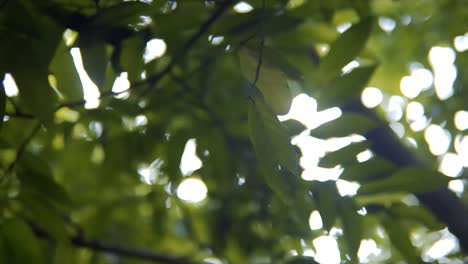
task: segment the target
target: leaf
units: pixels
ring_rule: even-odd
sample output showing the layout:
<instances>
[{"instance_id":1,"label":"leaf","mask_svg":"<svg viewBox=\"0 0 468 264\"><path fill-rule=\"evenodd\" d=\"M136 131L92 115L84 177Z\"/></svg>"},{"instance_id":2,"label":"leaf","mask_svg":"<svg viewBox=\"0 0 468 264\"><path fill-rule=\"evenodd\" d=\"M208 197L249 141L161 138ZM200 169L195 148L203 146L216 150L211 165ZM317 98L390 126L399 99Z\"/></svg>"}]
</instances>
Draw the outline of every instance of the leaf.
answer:
<instances>
[{"instance_id":1,"label":"leaf","mask_svg":"<svg viewBox=\"0 0 468 264\"><path fill-rule=\"evenodd\" d=\"M0 82L0 132L2 127L5 114L6 102L6 96L3 84L3 82ZM1 72L0 74L2 74Z\"/></svg>"},{"instance_id":2,"label":"leaf","mask_svg":"<svg viewBox=\"0 0 468 264\"><path fill-rule=\"evenodd\" d=\"M366 18L356 24L339 36L337 40L333 43L331 45L329 53L322 59L318 72L318 77L322 82L332 79L341 73L341 69L359 55L359 54L364 47L370 34L373 20L369 18Z\"/></svg>"},{"instance_id":3,"label":"leaf","mask_svg":"<svg viewBox=\"0 0 468 264\"><path fill-rule=\"evenodd\" d=\"M393 215L389 215L381 221L384 228L393 246L402 254L409 264L416 264L420 263L420 259L416 254L415 250L409 238L409 230L403 225L399 219L392 216Z\"/></svg>"},{"instance_id":4,"label":"leaf","mask_svg":"<svg viewBox=\"0 0 468 264\"><path fill-rule=\"evenodd\" d=\"M308 128L305 125L298 121L293 119L290 119L283 122L282 123L285 127L287 130L290 136L294 136L299 134Z\"/></svg>"},{"instance_id":5,"label":"leaf","mask_svg":"<svg viewBox=\"0 0 468 264\"><path fill-rule=\"evenodd\" d=\"M115 27L122 26L126 26L130 24L135 24L139 22L141 16L150 14L151 9L151 5L143 2L137 1L123 2L104 9L101 9L97 15L93 17L90 23L92 27L97 26L110 26Z\"/></svg>"},{"instance_id":6,"label":"leaf","mask_svg":"<svg viewBox=\"0 0 468 264\"><path fill-rule=\"evenodd\" d=\"M84 31L80 33L79 45L84 68L90 78L96 85L101 91L105 83L106 77L106 70L108 62L106 51L106 45L104 41L99 36L98 32L88 31Z\"/></svg>"},{"instance_id":7,"label":"leaf","mask_svg":"<svg viewBox=\"0 0 468 264\"><path fill-rule=\"evenodd\" d=\"M313 257L305 256L295 256L290 258L283 263L288 264L319 264L318 261L317 263Z\"/></svg>"},{"instance_id":8,"label":"leaf","mask_svg":"<svg viewBox=\"0 0 468 264\"><path fill-rule=\"evenodd\" d=\"M362 237L363 237L363 228L361 216L357 212L356 206L354 200L350 197L342 197L340 200L339 206L338 208L343 227L343 236L347 244L348 252L353 260L358 260L357 253L359 249Z\"/></svg>"},{"instance_id":9,"label":"leaf","mask_svg":"<svg viewBox=\"0 0 468 264\"><path fill-rule=\"evenodd\" d=\"M298 175L298 156L290 142L290 139L286 130L261 98L257 98L250 103L248 117L250 136L251 141L253 144L260 169L269 187L279 195L283 201L290 202L289 194L287 189L288 185L283 174L280 170L285 169L289 171L294 175Z\"/></svg>"},{"instance_id":10,"label":"leaf","mask_svg":"<svg viewBox=\"0 0 468 264\"><path fill-rule=\"evenodd\" d=\"M258 79L256 85L263 95L267 104L271 107L275 114L280 115L284 115L289 111L292 100L292 96L289 89L286 74L278 68L269 63L267 58L262 57L262 62L258 76ZM239 53L241 70L244 76L253 84L255 81L259 58L259 55L255 52L247 49L243 49Z\"/></svg>"},{"instance_id":11,"label":"leaf","mask_svg":"<svg viewBox=\"0 0 468 264\"><path fill-rule=\"evenodd\" d=\"M446 227L444 224L437 220L433 214L425 208L420 206L409 206L402 204L393 204L389 210L390 214L399 218L408 220L416 222L425 226L433 230L440 230Z\"/></svg>"},{"instance_id":12,"label":"leaf","mask_svg":"<svg viewBox=\"0 0 468 264\"><path fill-rule=\"evenodd\" d=\"M337 217L338 204L340 196L337 189L335 181L326 181L324 182L316 182L314 183L312 192L318 208L323 224L323 228L328 231L332 228L334 224Z\"/></svg>"},{"instance_id":13,"label":"leaf","mask_svg":"<svg viewBox=\"0 0 468 264\"><path fill-rule=\"evenodd\" d=\"M6 255L7 263L43 263L42 259L42 252L39 244L36 238L28 225L23 221L19 219L9 219L4 221L0 225L0 233L3 237L4 244Z\"/></svg>"},{"instance_id":14,"label":"leaf","mask_svg":"<svg viewBox=\"0 0 468 264\"><path fill-rule=\"evenodd\" d=\"M362 90L366 85L372 76L377 66L375 65L370 66L365 66L353 69L350 73L340 76L321 86L324 86L313 95L320 101L321 108L325 108L337 105L340 105L346 102L359 96Z\"/></svg>"},{"instance_id":15,"label":"leaf","mask_svg":"<svg viewBox=\"0 0 468 264\"><path fill-rule=\"evenodd\" d=\"M63 219L59 216L57 211L51 203L46 199L42 196L37 193L32 192L27 190L23 190L20 194L19 199L22 203L28 210L24 212L28 217L30 219L41 228L47 231L55 240L63 242L68 239L66 227Z\"/></svg>"},{"instance_id":16,"label":"leaf","mask_svg":"<svg viewBox=\"0 0 468 264\"><path fill-rule=\"evenodd\" d=\"M266 154L273 157L277 163L294 174L298 174L298 164L299 160L298 156L290 142L291 140L287 132L287 131L279 121L267 104L261 98L255 98L253 103L250 104L249 115L249 126L252 143L253 142L255 150Z\"/></svg>"},{"instance_id":17,"label":"leaf","mask_svg":"<svg viewBox=\"0 0 468 264\"><path fill-rule=\"evenodd\" d=\"M357 193L362 195L386 192L401 192L418 193L432 191L436 189L446 187L450 179L439 172L422 168L411 168L404 168L386 178L369 182L361 186Z\"/></svg>"},{"instance_id":18,"label":"leaf","mask_svg":"<svg viewBox=\"0 0 468 264\"><path fill-rule=\"evenodd\" d=\"M21 166L18 170L18 177L22 185L22 187L33 191L45 196L56 204L66 207L73 206L73 202L63 187L54 180L52 176L52 172L48 165L37 156L29 155L25 153L21 160Z\"/></svg>"},{"instance_id":19,"label":"leaf","mask_svg":"<svg viewBox=\"0 0 468 264\"><path fill-rule=\"evenodd\" d=\"M55 77L57 81L57 88L60 93L64 96L66 100L73 101L78 101L83 99L83 89L80 78L74 65L74 62L69 50L64 41L61 41L59 46L49 67L49 69Z\"/></svg>"},{"instance_id":20,"label":"leaf","mask_svg":"<svg viewBox=\"0 0 468 264\"><path fill-rule=\"evenodd\" d=\"M57 96L50 86L48 80L47 69L33 68L33 65L27 65L23 69L13 72L13 76L18 87L21 105L29 112L38 118L42 124L49 128L53 125L53 119L55 110L57 103Z\"/></svg>"},{"instance_id":21,"label":"leaf","mask_svg":"<svg viewBox=\"0 0 468 264\"><path fill-rule=\"evenodd\" d=\"M324 167L333 167L339 164L343 165L347 165L356 162L356 156L360 153L367 149L369 146L368 142L359 142L357 143L353 143L343 148L333 152L326 154L319 162L319 166Z\"/></svg>"},{"instance_id":22,"label":"leaf","mask_svg":"<svg viewBox=\"0 0 468 264\"><path fill-rule=\"evenodd\" d=\"M377 158L373 158L369 160L352 166L344 169L343 173L340 175L340 179L348 181L352 181L365 182L370 180L374 180L376 179L394 172L398 168L394 164L386 160L381 159Z\"/></svg>"},{"instance_id":23,"label":"leaf","mask_svg":"<svg viewBox=\"0 0 468 264\"><path fill-rule=\"evenodd\" d=\"M145 43L141 37L136 36L124 40L122 43L120 57L120 65L124 71L128 72L128 79L131 81L137 81L141 79L141 74L144 68L144 64L143 55L145 47Z\"/></svg>"},{"instance_id":24,"label":"leaf","mask_svg":"<svg viewBox=\"0 0 468 264\"><path fill-rule=\"evenodd\" d=\"M311 130L310 135L314 137L323 138L339 137L343 137L348 136L352 134L364 134L370 130L378 126L377 122L363 115L352 113L344 113L340 118L324 124L315 129Z\"/></svg>"}]
</instances>

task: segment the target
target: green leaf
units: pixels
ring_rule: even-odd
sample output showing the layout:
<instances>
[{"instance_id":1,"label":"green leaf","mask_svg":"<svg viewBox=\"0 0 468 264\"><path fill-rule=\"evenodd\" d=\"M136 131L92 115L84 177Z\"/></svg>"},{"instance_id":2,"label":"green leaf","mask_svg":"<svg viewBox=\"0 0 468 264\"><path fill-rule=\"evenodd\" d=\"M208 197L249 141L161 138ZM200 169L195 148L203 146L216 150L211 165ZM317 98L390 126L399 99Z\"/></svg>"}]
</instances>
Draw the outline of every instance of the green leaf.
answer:
<instances>
[{"instance_id":1,"label":"green leaf","mask_svg":"<svg viewBox=\"0 0 468 264\"><path fill-rule=\"evenodd\" d=\"M331 45L329 53L322 59L318 73L318 77L322 82L332 79L341 73L341 69L359 55L359 54L364 47L371 32L373 21L371 18L366 18L356 24L339 36L337 40L333 43Z\"/></svg>"},{"instance_id":2,"label":"green leaf","mask_svg":"<svg viewBox=\"0 0 468 264\"><path fill-rule=\"evenodd\" d=\"M66 228L64 221L58 214L56 208L43 196L37 193L26 190L22 190L20 194L19 199L22 203L28 209L24 212L28 218L32 220L41 228L47 231L55 240L65 242L68 238Z\"/></svg>"},{"instance_id":3,"label":"green leaf","mask_svg":"<svg viewBox=\"0 0 468 264\"><path fill-rule=\"evenodd\" d=\"M66 100L73 101L78 101L83 99L83 89L80 78L74 65L74 62L69 50L64 41L61 42L49 67L49 69L55 77L57 81L57 88L60 93L64 96Z\"/></svg>"},{"instance_id":4,"label":"green leaf","mask_svg":"<svg viewBox=\"0 0 468 264\"><path fill-rule=\"evenodd\" d=\"M271 107L275 114L280 115L284 115L289 111L292 100L292 96L289 89L286 74L268 61L268 59L262 56L262 61L256 85L263 95L267 104ZM244 49L239 52L241 70L243 74L251 83L255 83L256 74L259 61L259 55L253 51L248 49Z\"/></svg>"},{"instance_id":5,"label":"green leaf","mask_svg":"<svg viewBox=\"0 0 468 264\"><path fill-rule=\"evenodd\" d=\"M320 103L321 108L325 108L333 106L340 105L346 102L359 96L362 90L366 85L369 81L373 74L377 66L375 64L370 66L365 66L353 69L350 73L340 76L323 85L321 89L317 91L314 95Z\"/></svg>"},{"instance_id":6,"label":"green leaf","mask_svg":"<svg viewBox=\"0 0 468 264\"><path fill-rule=\"evenodd\" d=\"M409 238L409 230L405 226L399 219L392 216L393 215L389 215L381 221L384 228L393 246L402 254L409 264L416 264L420 263L420 259L417 255L413 246Z\"/></svg>"},{"instance_id":7,"label":"green leaf","mask_svg":"<svg viewBox=\"0 0 468 264\"><path fill-rule=\"evenodd\" d=\"M5 113L6 103L6 96L3 84L3 82L0 82L0 132L3 124L3 121Z\"/></svg>"},{"instance_id":8,"label":"green leaf","mask_svg":"<svg viewBox=\"0 0 468 264\"><path fill-rule=\"evenodd\" d=\"M100 38L103 36L99 36L98 32L90 31L84 31L80 33L79 45L84 68L90 78L96 85L101 91L105 83L106 77L106 70L108 62L106 51L106 43Z\"/></svg>"},{"instance_id":9,"label":"green leaf","mask_svg":"<svg viewBox=\"0 0 468 264\"><path fill-rule=\"evenodd\" d=\"M290 119L283 122L282 123L285 127L289 133L290 136L294 136L299 134L308 128L305 125L298 121L293 119Z\"/></svg>"},{"instance_id":10,"label":"green leaf","mask_svg":"<svg viewBox=\"0 0 468 264\"><path fill-rule=\"evenodd\" d=\"M353 143L345 147L333 152L326 154L319 162L319 166L324 167L333 167L339 164L343 165L347 165L356 162L356 155L360 153L367 149L369 146L368 142L359 142L357 143Z\"/></svg>"},{"instance_id":11,"label":"green leaf","mask_svg":"<svg viewBox=\"0 0 468 264\"><path fill-rule=\"evenodd\" d=\"M363 115L352 113L344 113L340 118L324 124L315 129L311 130L310 135L314 137L323 138L339 137L343 137L348 136L352 134L364 134L370 130L378 126L377 122Z\"/></svg>"},{"instance_id":12,"label":"green leaf","mask_svg":"<svg viewBox=\"0 0 468 264\"><path fill-rule=\"evenodd\" d=\"M334 224L337 217L338 204L340 196L337 189L335 181L327 181L325 182L315 182L313 186L312 192L318 208L323 224L323 228L328 231L332 228Z\"/></svg>"},{"instance_id":13,"label":"green leaf","mask_svg":"<svg viewBox=\"0 0 468 264\"><path fill-rule=\"evenodd\" d=\"M277 164L280 165L294 174L298 174L298 168L299 158L294 148L291 144L291 140L287 132L287 131L274 114L269 106L260 98L255 98L253 103L250 104L249 115L249 126L251 138L258 156L259 152L267 154L272 157L273 157Z\"/></svg>"},{"instance_id":14,"label":"green leaf","mask_svg":"<svg viewBox=\"0 0 468 264\"><path fill-rule=\"evenodd\" d=\"M418 193L432 191L436 189L446 187L450 179L439 172L422 168L404 168L387 177L380 180L376 180L362 185L357 193L362 195L386 192L401 192Z\"/></svg>"},{"instance_id":15,"label":"green leaf","mask_svg":"<svg viewBox=\"0 0 468 264\"><path fill-rule=\"evenodd\" d=\"M397 168L394 164L386 160L381 159L377 158L373 158L369 160L346 168L345 168L343 172L340 176L340 180L341 179L348 181L353 181L364 182L385 176L389 174L394 172Z\"/></svg>"},{"instance_id":16,"label":"green leaf","mask_svg":"<svg viewBox=\"0 0 468 264\"><path fill-rule=\"evenodd\" d=\"M128 72L128 79L131 81L137 81L141 79L141 73L143 72L144 66L143 54L145 48L145 44L142 38L137 36L131 38L125 39L122 43L120 57L120 65L122 68L122 70Z\"/></svg>"},{"instance_id":17,"label":"green leaf","mask_svg":"<svg viewBox=\"0 0 468 264\"><path fill-rule=\"evenodd\" d=\"M9 261L5 263L43 263L42 258L42 252L39 244L36 238L28 225L23 221L19 219L9 219L0 223L0 232L3 237L4 245L6 255L5 257Z\"/></svg>"},{"instance_id":18,"label":"green leaf","mask_svg":"<svg viewBox=\"0 0 468 264\"><path fill-rule=\"evenodd\" d=\"M313 257L305 256L295 256L290 258L283 263L288 264L319 264L318 261L317 263Z\"/></svg>"},{"instance_id":19,"label":"green leaf","mask_svg":"<svg viewBox=\"0 0 468 264\"><path fill-rule=\"evenodd\" d=\"M151 14L151 5L143 2L137 1L130 1L128 2L123 2L105 9L101 9L97 15L92 18L91 22L91 26L110 26L115 27L122 26L126 26L130 24L135 24L140 22L140 16L147 15Z\"/></svg>"},{"instance_id":20,"label":"green leaf","mask_svg":"<svg viewBox=\"0 0 468 264\"><path fill-rule=\"evenodd\" d=\"M357 255L363 235L363 230L362 217L357 213L357 209L354 200L350 197L341 197L339 205L339 215L341 219L342 223L343 231L343 236L347 244L348 252L353 260L357 261L358 259Z\"/></svg>"},{"instance_id":21,"label":"green leaf","mask_svg":"<svg viewBox=\"0 0 468 264\"><path fill-rule=\"evenodd\" d=\"M389 213L393 216L403 219L405 219L416 222L425 226L433 230L442 230L445 226L444 224L437 220L433 214L425 208L421 206L409 206L402 204L393 204L389 210Z\"/></svg>"},{"instance_id":22,"label":"green leaf","mask_svg":"<svg viewBox=\"0 0 468 264\"><path fill-rule=\"evenodd\" d=\"M47 163L44 162L40 157L29 155L25 153L22 158L20 163L22 166L18 170L18 177L22 185L22 188L26 188L45 196L56 204L64 207L65 208L73 206L73 202L63 187L55 181L52 175L52 172Z\"/></svg>"},{"instance_id":23,"label":"green leaf","mask_svg":"<svg viewBox=\"0 0 468 264\"><path fill-rule=\"evenodd\" d=\"M279 121L272 111L261 98L256 98L249 106L248 122L249 122L250 139L253 144L258 162L265 180L270 187L280 196L283 201L290 201L287 186L289 186L283 174L280 170L285 169L289 171L294 175L298 175L298 165L299 161L298 156L290 142L289 136L286 130Z\"/></svg>"},{"instance_id":24,"label":"green leaf","mask_svg":"<svg viewBox=\"0 0 468 264\"><path fill-rule=\"evenodd\" d=\"M57 95L49 85L48 78L47 69L34 68L30 65L20 70L13 72L13 76L18 87L21 105L29 112L38 118L42 124L49 128L53 125L54 114L57 103Z\"/></svg>"}]
</instances>

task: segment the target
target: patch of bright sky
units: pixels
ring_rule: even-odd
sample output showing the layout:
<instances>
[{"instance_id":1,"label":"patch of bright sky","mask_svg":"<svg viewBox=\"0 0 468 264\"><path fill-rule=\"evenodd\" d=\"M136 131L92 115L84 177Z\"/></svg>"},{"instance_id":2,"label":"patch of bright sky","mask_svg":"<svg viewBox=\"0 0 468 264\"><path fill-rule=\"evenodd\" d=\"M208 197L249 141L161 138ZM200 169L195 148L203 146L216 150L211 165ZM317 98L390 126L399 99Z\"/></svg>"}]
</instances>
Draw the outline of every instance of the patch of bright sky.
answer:
<instances>
[{"instance_id":1,"label":"patch of bright sky","mask_svg":"<svg viewBox=\"0 0 468 264\"><path fill-rule=\"evenodd\" d=\"M4 78L3 83L4 88L5 90L5 94L9 97L13 97L18 95L19 91L18 89L15 81L11 74L7 73Z\"/></svg>"},{"instance_id":2,"label":"patch of bright sky","mask_svg":"<svg viewBox=\"0 0 468 264\"><path fill-rule=\"evenodd\" d=\"M454 45L455 49L459 52L463 52L467 50L468 50L468 33L463 34L465 35L461 35L454 38Z\"/></svg>"},{"instance_id":3,"label":"patch of bright sky","mask_svg":"<svg viewBox=\"0 0 468 264\"><path fill-rule=\"evenodd\" d=\"M384 31L388 33L393 31L396 26L396 21L390 18L386 17L380 17L378 21L379 27Z\"/></svg>"},{"instance_id":4,"label":"patch of bright sky","mask_svg":"<svg viewBox=\"0 0 468 264\"><path fill-rule=\"evenodd\" d=\"M181 159L180 165L180 169L183 175L187 175L186 176L191 174L196 170L202 167L202 162L196 154L196 139L192 139L194 138L188 140L185 146Z\"/></svg>"},{"instance_id":5,"label":"patch of bright sky","mask_svg":"<svg viewBox=\"0 0 468 264\"><path fill-rule=\"evenodd\" d=\"M457 129L461 131L468 129L468 111L460 110L461 111L457 111L454 116L454 122Z\"/></svg>"},{"instance_id":6,"label":"patch of bright sky","mask_svg":"<svg viewBox=\"0 0 468 264\"><path fill-rule=\"evenodd\" d=\"M346 23L341 24L336 27L338 32L341 33L342 33L349 29L352 25L352 24L348 22Z\"/></svg>"},{"instance_id":7,"label":"patch of bright sky","mask_svg":"<svg viewBox=\"0 0 468 264\"><path fill-rule=\"evenodd\" d=\"M179 198L188 202L197 203L202 201L206 198L207 194L207 188L203 181L201 179L193 177L188 177L190 178L185 178L179 185L177 189L177 195Z\"/></svg>"},{"instance_id":8,"label":"patch of bright sky","mask_svg":"<svg viewBox=\"0 0 468 264\"><path fill-rule=\"evenodd\" d=\"M358 252L358 256L361 263L364 262L369 262L371 259L371 257L375 257L380 255L382 252L382 250L378 248L376 242L372 239L365 239L361 241L361 244Z\"/></svg>"},{"instance_id":9,"label":"patch of bright sky","mask_svg":"<svg viewBox=\"0 0 468 264\"><path fill-rule=\"evenodd\" d=\"M315 210L310 214L309 221L309 225L311 230L318 230L322 228L323 226L322 218L321 217L320 213L316 210Z\"/></svg>"},{"instance_id":10,"label":"patch of bright sky","mask_svg":"<svg viewBox=\"0 0 468 264\"><path fill-rule=\"evenodd\" d=\"M167 49L167 46L164 40L155 38L153 39L152 39L147 42L143 57L144 58L144 62L147 63L157 58L162 57L165 53Z\"/></svg>"},{"instance_id":11,"label":"patch of bright sky","mask_svg":"<svg viewBox=\"0 0 468 264\"><path fill-rule=\"evenodd\" d=\"M448 255L449 254L456 251L459 247L456 239L453 234L452 234L446 229L445 229L438 232L442 237L430 247L428 249L424 250L422 255L424 260L429 261L431 262L441 258Z\"/></svg>"},{"instance_id":12,"label":"patch of bright sky","mask_svg":"<svg viewBox=\"0 0 468 264\"><path fill-rule=\"evenodd\" d=\"M92 81L89 77L85 70L83 66L81 54L79 48L72 48L70 52L72 56L83 87L84 100L86 100L85 109L91 109L99 107L99 102L100 93L96 85Z\"/></svg>"},{"instance_id":13,"label":"patch of bright sky","mask_svg":"<svg viewBox=\"0 0 468 264\"><path fill-rule=\"evenodd\" d=\"M455 138L454 142L454 146L455 150L457 153L461 158L463 166L468 168L468 136L458 135Z\"/></svg>"},{"instance_id":14,"label":"patch of bright sky","mask_svg":"<svg viewBox=\"0 0 468 264\"><path fill-rule=\"evenodd\" d=\"M232 8L238 13L248 13L252 11L253 9L253 8L249 3L242 1L238 3Z\"/></svg>"},{"instance_id":15,"label":"patch of bright sky","mask_svg":"<svg viewBox=\"0 0 468 264\"><path fill-rule=\"evenodd\" d=\"M341 262L340 255L340 251L339 251L337 242L335 238L331 236L321 236L313 239L313 244L316 250L315 259L318 262L322 264L337 264Z\"/></svg>"},{"instance_id":16,"label":"patch of bright sky","mask_svg":"<svg viewBox=\"0 0 468 264\"><path fill-rule=\"evenodd\" d=\"M411 70L411 74L408 76L404 76L401 80L400 85L400 89L403 95L408 98L412 99L418 96L421 92L421 91L429 89L432 85L433 81L433 77L432 72L427 69L423 68L419 68Z\"/></svg>"},{"instance_id":17,"label":"patch of bright sky","mask_svg":"<svg viewBox=\"0 0 468 264\"><path fill-rule=\"evenodd\" d=\"M454 63L456 56L455 51L451 48L435 46L430 49L428 57L434 72L434 83L436 94L440 100L445 100L453 95L453 84L457 76L457 71L456 67Z\"/></svg>"},{"instance_id":18,"label":"patch of bright sky","mask_svg":"<svg viewBox=\"0 0 468 264\"><path fill-rule=\"evenodd\" d=\"M373 108L379 105L383 100L383 94L380 90L380 89L373 87L368 87L363 90L363 91L361 95L361 100L364 105L368 108Z\"/></svg>"},{"instance_id":19,"label":"patch of bright sky","mask_svg":"<svg viewBox=\"0 0 468 264\"><path fill-rule=\"evenodd\" d=\"M443 154L446 153L450 146L451 140L451 133L439 126L440 125L430 124L426 129L424 135L424 137L426 141L429 145L429 149L433 155L434 155L438 156Z\"/></svg>"},{"instance_id":20,"label":"patch of bright sky","mask_svg":"<svg viewBox=\"0 0 468 264\"><path fill-rule=\"evenodd\" d=\"M444 174L450 177L455 177L459 175L462 172L463 168L463 162L460 156L459 156L455 153L448 152L443 155L441 160L439 166L438 170Z\"/></svg>"}]
</instances>

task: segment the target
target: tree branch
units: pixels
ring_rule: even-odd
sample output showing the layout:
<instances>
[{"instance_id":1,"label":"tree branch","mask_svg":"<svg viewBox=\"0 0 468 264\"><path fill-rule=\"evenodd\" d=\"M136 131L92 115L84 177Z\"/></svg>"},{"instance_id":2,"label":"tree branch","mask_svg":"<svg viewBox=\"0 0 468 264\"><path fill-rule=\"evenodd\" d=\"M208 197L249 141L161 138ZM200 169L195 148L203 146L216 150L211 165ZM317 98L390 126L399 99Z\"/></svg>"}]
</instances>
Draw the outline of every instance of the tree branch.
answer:
<instances>
[{"instance_id":1,"label":"tree branch","mask_svg":"<svg viewBox=\"0 0 468 264\"><path fill-rule=\"evenodd\" d=\"M87 239L80 235L77 235L70 238L70 243L74 246L80 248L86 248L91 250L120 256L127 257L137 258L143 260L160 263L160 262L172 264L191 264L195 263L186 258L180 257L171 256L154 252L149 250L110 243L99 240L93 239ZM37 237L46 240L53 241L52 236L45 230L39 227L33 223L29 222L30 226Z\"/></svg>"},{"instance_id":2,"label":"tree branch","mask_svg":"<svg viewBox=\"0 0 468 264\"><path fill-rule=\"evenodd\" d=\"M379 127L370 131L365 135L367 139L371 144L370 149L379 156L388 160L402 167L426 167L426 165L404 146L389 127L387 123L379 118L375 112L363 106L358 98L346 104L342 109L343 111L359 113L379 122ZM465 252L468 252L468 208L453 192L446 188L442 188L434 191L417 194L414 194L424 206L431 210L438 219L447 225L448 229L458 238L460 246Z\"/></svg>"}]
</instances>

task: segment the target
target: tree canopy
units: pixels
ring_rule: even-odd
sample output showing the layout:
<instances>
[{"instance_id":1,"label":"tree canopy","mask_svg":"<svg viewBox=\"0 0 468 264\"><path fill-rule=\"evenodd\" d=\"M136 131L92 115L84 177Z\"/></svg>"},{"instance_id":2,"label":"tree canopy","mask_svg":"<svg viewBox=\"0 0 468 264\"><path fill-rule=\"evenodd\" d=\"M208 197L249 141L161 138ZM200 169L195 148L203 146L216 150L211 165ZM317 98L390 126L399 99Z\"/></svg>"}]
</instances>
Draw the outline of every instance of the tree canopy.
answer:
<instances>
[{"instance_id":1,"label":"tree canopy","mask_svg":"<svg viewBox=\"0 0 468 264\"><path fill-rule=\"evenodd\" d=\"M468 2L464 0L331 0L325 1L303 0L149 0L133 1L111 0L0 0L0 156L0 263L296 263L465 263L468 250L468 209L465 189L468 163Z\"/></svg>"}]
</instances>

